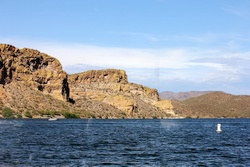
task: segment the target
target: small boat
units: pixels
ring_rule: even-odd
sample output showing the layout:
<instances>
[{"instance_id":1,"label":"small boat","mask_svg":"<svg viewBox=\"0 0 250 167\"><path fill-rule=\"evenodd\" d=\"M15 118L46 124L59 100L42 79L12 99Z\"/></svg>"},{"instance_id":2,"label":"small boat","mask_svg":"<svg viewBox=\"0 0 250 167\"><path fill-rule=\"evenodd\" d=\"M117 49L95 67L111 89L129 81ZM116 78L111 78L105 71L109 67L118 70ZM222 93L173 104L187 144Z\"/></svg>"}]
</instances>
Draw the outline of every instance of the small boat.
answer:
<instances>
[{"instance_id":1,"label":"small boat","mask_svg":"<svg viewBox=\"0 0 250 167\"><path fill-rule=\"evenodd\" d=\"M47 120L49 121L57 121L59 119L55 118L52 118L52 117Z\"/></svg>"}]
</instances>

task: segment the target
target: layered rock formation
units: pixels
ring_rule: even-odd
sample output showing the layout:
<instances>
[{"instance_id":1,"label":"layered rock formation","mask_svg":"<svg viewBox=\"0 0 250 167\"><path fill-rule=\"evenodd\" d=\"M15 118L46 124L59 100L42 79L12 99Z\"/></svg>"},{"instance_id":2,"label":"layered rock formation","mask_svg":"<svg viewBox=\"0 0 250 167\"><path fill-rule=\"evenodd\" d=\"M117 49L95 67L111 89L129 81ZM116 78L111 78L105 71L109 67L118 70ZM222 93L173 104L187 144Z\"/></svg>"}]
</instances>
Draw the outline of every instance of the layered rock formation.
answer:
<instances>
[{"instance_id":1,"label":"layered rock formation","mask_svg":"<svg viewBox=\"0 0 250 167\"><path fill-rule=\"evenodd\" d=\"M100 101L108 104L115 107L123 112L126 117L167 117L171 113L168 111L174 109L169 101L161 101L162 105L158 102L160 101L158 93L156 89L151 89L147 87L138 84L130 83L128 81L126 73L124 70L109 69L107 70L93 70L77 74L69 75L69 82L71 89L71 95L73 99L77 101L79 99L84 98Z\"/></svg>"},{"instance_id":2,"label":"layered rock formation","mask_svg":"<svg viewBox=\"0 0 250 167\"><path fill-rule=\"evenodd\" d=\"M32 89L40 91L46 94L49 94L57 99L64 100L68 101L69 97L69 89L67 81L67 74L62 69L60 62L56 59L46 54L40 52L36 50L30 49L25 48L21 50L11 45L5 44L0 44L0 84L3 86L12 82L20 82Z\"/></svg>"}]
</instances>

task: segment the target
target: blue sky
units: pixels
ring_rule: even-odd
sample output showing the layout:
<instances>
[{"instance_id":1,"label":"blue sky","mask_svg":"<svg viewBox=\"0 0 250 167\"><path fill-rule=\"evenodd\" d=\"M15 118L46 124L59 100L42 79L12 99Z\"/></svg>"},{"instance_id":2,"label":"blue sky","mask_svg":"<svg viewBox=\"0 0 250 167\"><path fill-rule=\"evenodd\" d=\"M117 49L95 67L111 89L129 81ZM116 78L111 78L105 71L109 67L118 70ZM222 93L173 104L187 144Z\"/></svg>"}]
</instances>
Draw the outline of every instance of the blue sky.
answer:
<instances>
[{"instance_id":1,"label":"blue sky","mask_svg":"<svg viewBox=\"0 0 250 167\"><path fill-rule=\"evenodd\" d=\"M59 59L65 70L71 73L91 69L116 68L126 70L130 81L148 86L152 88L156 88L160 91L172 91L176 92L185 91L219 90L234 94L250 94L250 0L244 0L73 0L44 0L40 1L30 0L10 0L1 2L0 19L0 43L10 43L20 48L25 47L37 49Z\"/></svg>"}]
</instances>

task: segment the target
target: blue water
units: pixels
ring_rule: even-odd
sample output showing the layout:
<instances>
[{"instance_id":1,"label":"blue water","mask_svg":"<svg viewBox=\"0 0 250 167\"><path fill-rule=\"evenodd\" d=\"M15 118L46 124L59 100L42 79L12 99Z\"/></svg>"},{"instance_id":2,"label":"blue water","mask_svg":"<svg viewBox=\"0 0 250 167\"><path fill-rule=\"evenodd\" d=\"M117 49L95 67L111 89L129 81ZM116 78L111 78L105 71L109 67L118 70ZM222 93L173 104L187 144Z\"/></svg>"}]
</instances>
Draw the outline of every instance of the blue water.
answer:
<instances>
[{"instance_id":1,"label":"blue water","mask_svg":"<svg viewBox=\"0 0 250 167\"><path fill-rule=\"evenodd\" d=\"M168 119L162 120L158 119L146 120L97 120L93 119L85 120L60 120L56 121L38 120L2 120L0 122L0 166L105 166L205 166L250 166L250 119ZM219 133L216 132L217 123L221 123L223 132Z\"/></svg>"}]
</instances>

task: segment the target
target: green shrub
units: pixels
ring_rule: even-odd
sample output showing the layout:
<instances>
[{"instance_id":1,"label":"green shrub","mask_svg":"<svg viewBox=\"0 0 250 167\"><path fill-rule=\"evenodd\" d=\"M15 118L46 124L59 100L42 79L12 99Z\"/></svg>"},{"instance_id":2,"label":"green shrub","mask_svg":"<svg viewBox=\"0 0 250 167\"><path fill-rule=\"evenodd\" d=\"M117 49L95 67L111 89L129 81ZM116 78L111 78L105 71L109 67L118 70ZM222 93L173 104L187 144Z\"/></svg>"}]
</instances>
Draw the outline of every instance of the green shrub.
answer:
<instances>
[{"instance_id":1,"label":"green shrub","mask_svg":"<svg viewBox=\"0 0 250 167\"><path fill-rule=\"evenodd\" d=\"M2 114L4 118L15 118L14 115L14 110L10 109L12 108L7 107L6 106L3 110Z\"/></svg>"},{"instance_id":2,"label":"green shrub","mask_svg":"<svg viewBox=\"0 0 250 167\"><path fill-rule=\"evenodd\" d=\"M94 118L95 120L96 117L94 113L88 113L87 116L89 118ZM102 118L101 114L99 117Z\"/></svg>"},{"instance_id":3,"label":"green shrub","mask_svg":"<svg viewBox=\"0 0 250 167\"><path fill-rule=\"evenodd\" d=\"M28 111L27 110L24 114L24 116L28 118L32 118L32 116L30 112Z\"/></svg>"},{"instance_id":4,"label":"green shrub","mask_svg":"<svg viewBox=\"0 0 250 167\"><path fill-rule=\"evenodd\" d=\"M48 115L54 117L56 113L56 111L50 110L43 110L45 111L40 111L40 114L44 115Z\"/></svg>"},{"instance_id":5,"label":"green shrub","mask_svg":"<svg viewBox=\"0 0 250 167\"><path fill-rule=\"evenodd\" d=\"M74 119L72 118L76 119L74 118L80 118L80 116L74 113L68 112L64 112L64 114L63 114L66 119Z\"/></svg>"},{"instance_id":6,"label":"green shrub","mask_svg":"<svg viewBox=\"0 0 250 167\"><path fill-rule=\"evenodd\" d=\"M17 118L22 118L22 115L21 114L17 114Z\"/></svg>"}]
</instances>

